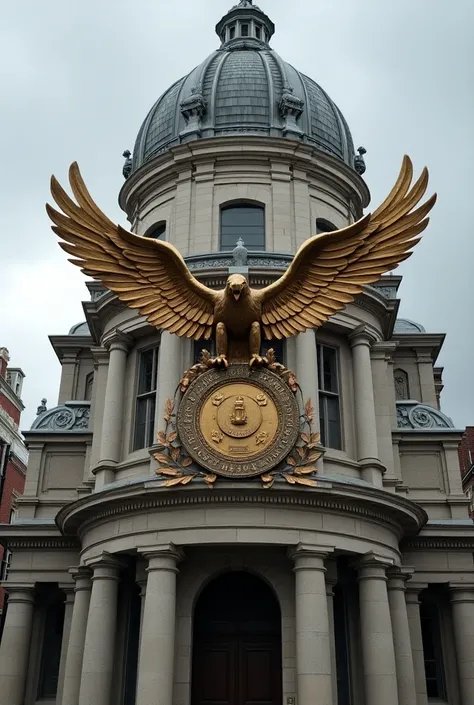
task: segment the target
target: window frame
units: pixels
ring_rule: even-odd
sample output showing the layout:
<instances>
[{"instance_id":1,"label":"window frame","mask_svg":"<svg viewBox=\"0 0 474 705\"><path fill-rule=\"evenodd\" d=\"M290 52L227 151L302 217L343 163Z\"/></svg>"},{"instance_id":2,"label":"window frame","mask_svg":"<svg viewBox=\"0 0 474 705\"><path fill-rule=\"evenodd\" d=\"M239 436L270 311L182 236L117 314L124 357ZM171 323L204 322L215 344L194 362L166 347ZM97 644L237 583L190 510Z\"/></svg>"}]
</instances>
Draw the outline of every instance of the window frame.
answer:
<instances>
[{"instance_id":1,"label":"window frame","mask_svg":"<svg viewBox=\"0 0 474 705\"><path fill-rule=\"evenodd\" d=\"M158 221L149 227L146 231L143 236L150 239L159 239L165 241L168 239L166 238L167 232L167 221L163 219ZM160 229L160 231L158 235L153 234Z\"/></svg>"},{"instance_id":2,"label":"window frame","mask_svg":"<svg viewBox=\"0 0 474 705\"><path fill-rule=\"evenodd\" d=\"M316 349L317 353L318 389L319 414L321 441L322 445L329 449L341 451L344 450L341 406L340 363L340 351L338 347L327 343L323 341L317 341ZM336 391L326 390L324 386L323 357L324 349L328 349L334 352L334 361L335 383ZM339 435L339 441L338 445L330 445L330 437L328 399L336 399L337 403L337 423Z\"/></svg>"},{"instance_id":3,"label":"window frame","mask_svg":"<svg viewBox=\"0 0 474 705\"><path fill-rule=\"evenodd\" d=\"M131 451L134 452L148 449L154 442L155 413L156 401L158 390L158 369L160 345L158 343L143 348L137 351L136 380L134 399L134 412L131 445ZM152 353L152 380L154 380L154 388L140 393L140 383L141 367L143 355L151 351ZM144 445L138 444L138 410L140 402L146 399L145 406L145 416ZM149 445L147 441L151 441Z\"/></svg>"},{"instance_id":4,"label":"window frame","mask_svg":"<svg viewBox=\"0 0 474 705\"><path fill-rule=\"evenodd\" d=\"M222 252L232 252L236 245L240 236L244 242L244 246L250 251L255 252L266 252L266 238L267 234L266 221L266 205L260 201L246 200L238 200L236 201L228 201L220 204L219 209L219 250ZM258 211L262 214L263 236L263 241L262 246L254 247L249 241L248 237L246 238L245 233L238 234L234 243L228 246L223 244L223 216L225 212L245 208L251 209Z\"/></svg>"},{"instance_id":5,"label":"window frame","mask_svg":"<svg viewBox=\"0 0 474 705\"><path fill-rule=\"evenodd\" d=\"M322 234L335 231L338 229L332 222L324 218L316 218L316 234Z\"/></svg>"},{"instance_id":6,"label":"window frame","mask_svg":"<svg viewBox=\"0 0 474 705\"><path fill-rule=\"evenodd\" d=\"M428 695L429 701L435 700L443 702L448 700L448 695L446 665L446 660L444 655L441 612L439 604L431 599L421 600L420 607L420 618L423 649L423 656L425 669L425 677L427 693L429 689L428 681L436 681L438 691L438 695ZM431 624L431 638L433 642L434 654L434 659L427 659L425 652L425 644L426 622L429 620ZM434 663L434 670L435 676L430 679L426 667L427 661ZM426 612L432 613L427 615Z\"/></svg>"}]
</instances>

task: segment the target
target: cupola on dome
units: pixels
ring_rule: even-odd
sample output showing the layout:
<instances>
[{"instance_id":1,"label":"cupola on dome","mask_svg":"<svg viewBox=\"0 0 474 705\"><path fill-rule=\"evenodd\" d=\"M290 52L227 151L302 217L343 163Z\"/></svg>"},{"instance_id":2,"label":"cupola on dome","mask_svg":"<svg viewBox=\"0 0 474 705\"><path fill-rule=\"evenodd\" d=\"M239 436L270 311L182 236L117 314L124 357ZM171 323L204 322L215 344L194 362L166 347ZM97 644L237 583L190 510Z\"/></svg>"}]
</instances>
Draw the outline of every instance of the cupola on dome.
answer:
<instances>
[{"instance_id":1,"label":"cupola on dome","mask_svg":"<svg viewBox=\"0 0 474 705\"><path fill-rule=\"evenodd\" d=\"M300 140L341 160L361 173L365 170L362 147L356 157L349 128L341 112L323 89L311 79L280 58L268 44L276 28L269 17L250 0L242 0L217 23L216 30L222 45L202 63L170 87L154 104L140 129L135 145L131 167L127 169L127 175L157 155L175 145L191 140L231 136L266 136Z\"/></svg>"}]
</instances>

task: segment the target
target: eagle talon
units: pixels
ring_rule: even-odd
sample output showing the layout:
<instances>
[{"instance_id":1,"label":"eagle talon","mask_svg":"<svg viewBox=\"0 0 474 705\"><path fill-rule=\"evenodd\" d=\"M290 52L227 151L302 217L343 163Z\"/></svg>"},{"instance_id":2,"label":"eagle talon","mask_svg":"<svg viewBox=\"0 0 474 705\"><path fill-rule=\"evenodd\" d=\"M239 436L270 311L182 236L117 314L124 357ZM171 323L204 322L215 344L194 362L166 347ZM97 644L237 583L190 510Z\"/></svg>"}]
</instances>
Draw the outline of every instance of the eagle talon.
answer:
<instances>
[{"instance_id":1,"label":"eagle talon","mask_svg":"<svg viewBox=\"0 0 474 705\"><path fill-rule=\"evenodd\" d=\"M255 367L260 367L267 366L268 364L268 359L257 354L253 354L250 359L249 366L250 368Z\"/></svg>"},{"instance_id":2,"label":"eagle talon","mask_svg":"<svg viewBox=\"0 0 474 705\"><path fill-rule=\"evenodd\" d=\"M228 362L225 355L220 355L210 360L210 366L212 367L226 369L228 368Z\"/></svg>"}]
</instances>

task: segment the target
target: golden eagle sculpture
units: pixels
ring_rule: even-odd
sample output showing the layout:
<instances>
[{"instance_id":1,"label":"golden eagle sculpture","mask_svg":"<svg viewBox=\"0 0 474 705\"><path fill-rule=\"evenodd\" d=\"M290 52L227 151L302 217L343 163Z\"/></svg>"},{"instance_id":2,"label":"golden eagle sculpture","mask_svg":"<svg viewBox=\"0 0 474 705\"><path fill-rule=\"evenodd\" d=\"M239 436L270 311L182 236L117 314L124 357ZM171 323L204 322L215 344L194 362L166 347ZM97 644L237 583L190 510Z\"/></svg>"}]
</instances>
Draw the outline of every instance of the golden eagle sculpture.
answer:
<instances>
[{"instance_id":1,"label":"golden eagle sculpture","mask_svg":"<svg viewBox=\"0 0 474 705\"><path fill-rule=\"evenodd\" d=\"M54 224L53 229L63 241L60 245L85 274L99 280L131 308L135 308L156 328L196 340L205 340L216 334L217 365L227 366L228 361L249 361L251 365L263 363L260 352L262 333L267 340L287 338L311 328L317 328L362 292L364 285L371 284L411 255L411 249L419 240L418 236L428 225L427 215L435 203L436 195L414 210L424 195L428 184L428 173L426 169L412 186L413 168L411 160L405 155L397 182L387 198L378 209L345 228L311 237L300 247L287 271L275 282L262 289L252 289L243 275L230 275L223 290L215 291L200 283L190 272L178 250L169 243L135 235L109 220L96 205L88 192L76 163L71 164L69 173L70 183L76 202L71 199L53 176L51 182L51 192L62 214L47 204L47 211Z\"/></svg>"}]
</instances>

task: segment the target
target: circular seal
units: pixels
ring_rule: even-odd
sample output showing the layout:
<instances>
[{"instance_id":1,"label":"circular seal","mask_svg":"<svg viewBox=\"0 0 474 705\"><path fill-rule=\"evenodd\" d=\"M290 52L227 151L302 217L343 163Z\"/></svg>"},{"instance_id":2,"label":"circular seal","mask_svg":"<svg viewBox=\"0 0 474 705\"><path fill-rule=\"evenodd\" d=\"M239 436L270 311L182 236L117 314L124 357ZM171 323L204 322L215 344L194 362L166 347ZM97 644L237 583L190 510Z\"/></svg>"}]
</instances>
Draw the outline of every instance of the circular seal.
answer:
<instances>
[{"instance_id":1,"label":"circular seal","mask_svg":"<svg viewBox=\"0 0 474 705\"><path fill-rule=\"evenodd\" d=\"M192 458L204 468L219 475L234 478L242 478L260 475L277 466L296 444L299 427L299 409L294 395L286 383L274 373L264 368L250 369L246 364L233 364L226 370L211 369L198 377L190 386L180 403L177 414L177 429L181 443Z\"/></svg>"}]
</instances>

